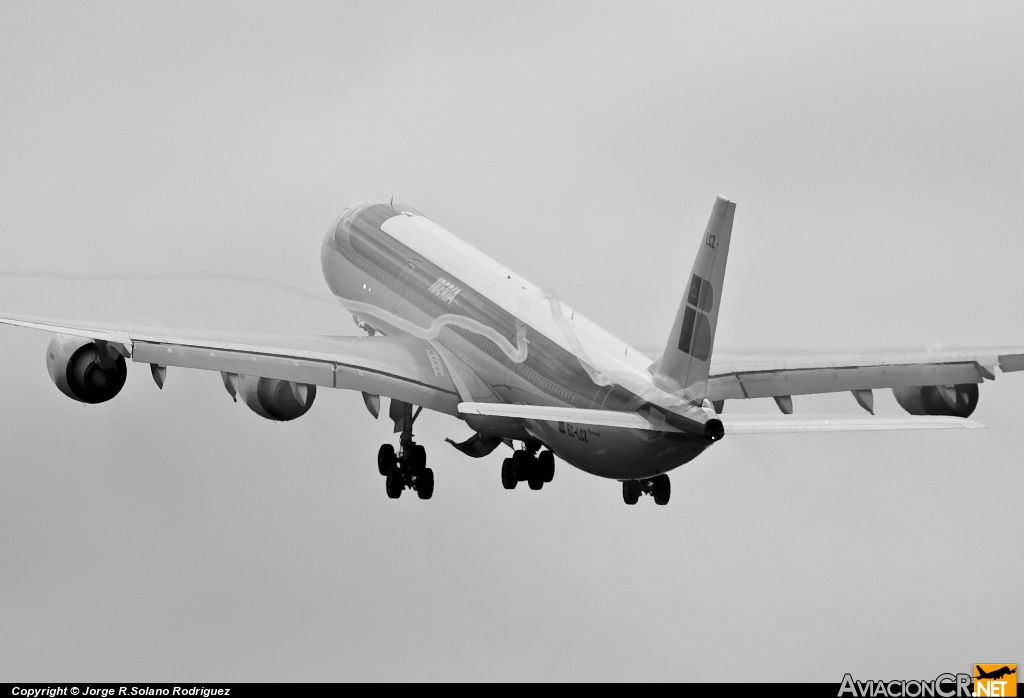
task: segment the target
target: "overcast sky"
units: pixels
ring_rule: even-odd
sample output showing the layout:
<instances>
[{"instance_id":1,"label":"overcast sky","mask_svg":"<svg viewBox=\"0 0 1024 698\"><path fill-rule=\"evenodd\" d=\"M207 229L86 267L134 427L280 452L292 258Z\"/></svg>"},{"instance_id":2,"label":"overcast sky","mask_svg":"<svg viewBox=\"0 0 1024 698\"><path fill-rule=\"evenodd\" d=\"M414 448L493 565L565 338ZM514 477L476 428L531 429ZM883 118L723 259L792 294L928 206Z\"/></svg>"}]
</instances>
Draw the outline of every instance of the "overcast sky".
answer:
<instances>
[{"instance_id":1,"label":"overcast sky","mask_svg":"<svg viewBox=\"0 0 1024 698\"><path fill-rule=\"evenodd\" d=\"M318 261L321 236L341 208L365 199L404 201L637 346L659 348L666 338L715 195L733 198L737 211L716 349L845 351L864 348L1023 344L1024 10L1019 3L279 3L57 3L0 1L0 272L99 276L214 273L263 279L326 298ZM983 388L976 418L991 428L980 432L733 437L672 474L672 504L624 506L619 485L559 465L555 480L540 492L500 488L501 451L475 462L442 442L471 433L457 419L426 413L416 425L438 483L433 501L388 500L374 461L379 444L396 441L386 420L372 422L357 394L322 391L307 417L274 425L229 400L216 374L171 369L163 392L133 363L123 394L103 406L82 406L62 396L45 375L43 332L0 328L4 458L0 462L0 680L763 679L919 678L1022 658L1024 377L1010 374ZM52 281L0 278L0 310L198 328L336 334L356 331L341 308L269 288L218 281ZM858 411L852 396L795 399L796 410ZM877 393L879 412L897 413L891 393Z\"/></svg>"}]
</instances>

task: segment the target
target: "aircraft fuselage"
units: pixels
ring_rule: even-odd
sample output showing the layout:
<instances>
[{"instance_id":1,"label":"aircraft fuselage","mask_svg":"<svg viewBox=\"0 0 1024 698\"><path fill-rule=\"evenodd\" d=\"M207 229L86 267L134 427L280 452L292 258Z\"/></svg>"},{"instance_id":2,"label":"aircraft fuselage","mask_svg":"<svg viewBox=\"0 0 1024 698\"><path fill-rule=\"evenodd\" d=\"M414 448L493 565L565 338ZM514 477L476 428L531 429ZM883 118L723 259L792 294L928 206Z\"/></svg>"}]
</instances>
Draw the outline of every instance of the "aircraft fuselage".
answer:
<instances>
[{"instance_id":1,"label":"aircraft fuselage","mask_svg":"<svg viewBox=\"0 0 1024 698\"><path fill-rule=\"evenodd\" d=\"M648 370L651 360L560 302L409 207L378 203L350 206L328 230L322 246L323 274L333 294L360 322L388 335L410 335L431 341L456 379L463 401L490 402L633 411L652 405L676 409L686 401L655 386ZM670 470L697 457L711 442L698 435L542 421L463 417L477 432L511 438L532 438L544 444L562 459L587 472L616 479L648 478Z\"/></svg>"}]
</instances>

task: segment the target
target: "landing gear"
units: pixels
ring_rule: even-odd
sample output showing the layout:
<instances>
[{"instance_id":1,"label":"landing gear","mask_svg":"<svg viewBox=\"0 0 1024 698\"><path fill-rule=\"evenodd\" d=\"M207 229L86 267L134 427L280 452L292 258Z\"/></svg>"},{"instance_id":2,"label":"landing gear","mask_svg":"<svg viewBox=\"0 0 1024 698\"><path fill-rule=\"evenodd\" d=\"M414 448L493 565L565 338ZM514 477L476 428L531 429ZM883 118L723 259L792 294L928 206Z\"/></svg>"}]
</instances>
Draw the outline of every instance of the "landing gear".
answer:
<instances>
[{"instance_id":1,"label":"landing gear","mask_svg":"<svg viewBox=\"0 0 1024 698\"><path fill-rule=\"evenodd\" d=\"M378 469L381 476L387 476L392 466L397 463L397 457L394 448L391 444L383 444L378 451Z\"/></svg>"},{"instance_id":2,"label":"landing gear","mask_svg":"<svg viewBox=\"0 0 1024 698\"><path fill-rule=\"evenodd\" d=\"M433 472L430 468L425 468L418 477L415 486L417 492L420 499L424 500L432 498L434 486L434 479Z\"/></svg>"},{"instance_id":3,"label":"landing gear","mask_svg":"<svg viewBox=\"0 0 1024 698\"><path fill-rule=\"evenodd\" d=\"M402 476L396 465L386 477L386 488L387 496L392 499L396 499L400 497L404 488L404 484Z\"/></svg>"},{"instance_id":4,"label":"landing gear","mask_svg":"<svg viewBox=\"0 0 1024 698\"><path fill-rule=\"evenodd\" d=\"M663 474L646 480L626 480L622 482L623 501L628 505L635 505L642 494L649 494L654 498L655 504L663 506L669 503L671 492L671 484L667 475Z\"/></svg>"},{"instance_id":5,"label":"landing gear","mask_svg":"<svg viewBox=\"0 0 1024 698\"><path fill-rule=\"evenodd\" d=\"M551 482L554 476L555 466L553 453L549 451L538 453L541 446L538 442L528 441L525 445L524 449L515 451L511 457L505 459L502 466L501 477L503 487L510 490L515 488L518 482L526 481L532 490L541 490L544 484Z\"/></svg>"},{"instance_id":6,"label":"landing gear","mask_svg":"<svg viewBox=\"0 0 1024 698\"><path fill-rule=\"evenodd\" d=\"M544 483L549 483L553 480L555 469L554 456L551 451L543 451L537 457L537 463L538 471Z\"/></svg>"},{"instance_id":7,"label":"landing gear","mask_svg":"<svg viewBox=\"0 0 1024 698\"><path fill-rule=\"evenodd\" d=\"M671 486L670 481L667 475L663 474L656 477L651 480L651 494L655 500L655 504L662 506L667 505L669 501L671 492Z\"/></svg>"},{"instance_id":8,"label":"landing gear","mask_svg":"<svg viewBox=\"0 0 1024 698\"><path fill-rule=\"evenodd\" d=\"M501 473L501 479L503 487L508 490L514 489L518 483L518 478L516 474L514 461L510 458L506 458L503 463Z\"/></svg>"},{"instance_id":9,"label":"landing gear","mask_svg":"<svg viewBox=\"0 0 1024 698\"><path fill-rule=\"evenodd\" d=\"M396 411L394 402L392 410L396 423L401 425L400 453L396 455L394 447L389 444L382 445L378 452L378 472L386 478L386 491L389 498L398 499L404 489L412 489L416 491L420 499L431 499L434 489L434 475L432 470L426 467L426 452L424 447L413 442L412 425L419 411L412 415L412 406L402 403ZM396 419L394 412L399 412Z\"/></svg>"}]
</instances>

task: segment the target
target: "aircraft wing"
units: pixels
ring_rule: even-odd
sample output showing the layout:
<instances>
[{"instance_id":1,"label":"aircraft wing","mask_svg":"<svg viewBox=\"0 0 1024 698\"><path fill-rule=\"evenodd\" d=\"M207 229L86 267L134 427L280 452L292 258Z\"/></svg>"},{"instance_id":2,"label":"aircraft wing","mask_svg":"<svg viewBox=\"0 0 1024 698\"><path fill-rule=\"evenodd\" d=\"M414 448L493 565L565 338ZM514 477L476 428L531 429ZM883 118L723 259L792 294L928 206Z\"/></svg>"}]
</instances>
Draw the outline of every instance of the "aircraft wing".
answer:
<instances>
[{"instance_id":1,"label":"aircraft wing","mask_svg":"<svg viewBox=\"0 0 1024 698\"><path fill-rule=\"evenodd\" d=\"M881 353L864 355L804 356L783 357L773 356L724 357L713 365L708 386L708 398L713 401L892 388L939 385L951 386L995 379L997 367L1002 372L1024 371L1024 347L949 350L939 353Z\"/></svg>"},{"instance_id":2,"label":"aircraft wing","mask_svg":"<svg viewBox=\"0 0 1024 698\"><path fill-rule=\"evenodd\" d=\"M387 397L454 415L458 414L459 394L441 357L428 341L410 337L375 336L371 337L236 334L97 323L83 323L47 318L0 315L0 324L28 327L55 333L94 339L112 346L125 357L135 362L279 379L320 386L355 390Z\"/></svg>"}]
</instances>

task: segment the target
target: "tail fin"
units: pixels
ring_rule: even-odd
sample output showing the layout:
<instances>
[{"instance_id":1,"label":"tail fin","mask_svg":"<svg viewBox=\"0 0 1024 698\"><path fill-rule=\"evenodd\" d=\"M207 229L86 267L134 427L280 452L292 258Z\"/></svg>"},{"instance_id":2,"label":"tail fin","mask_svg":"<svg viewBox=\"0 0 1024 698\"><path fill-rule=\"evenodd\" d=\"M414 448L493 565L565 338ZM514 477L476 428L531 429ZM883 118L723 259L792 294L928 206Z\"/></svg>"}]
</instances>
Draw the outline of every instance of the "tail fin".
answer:
<instances>
[{"instance_id":1,"label":"tail fin","mask_svg":"<svg viewBox=\"0 0 1024 698\"><path fill-rule=\"evenodd\" d=\"M707 392L707 382L736 204L719 196L714 205L698 254L687 282L686 294L681 303L668 341L660 360L654 367L654 378L659 387L674 393L680 393L699 401L705 399Z\"/></svg>"}]
</instances>

